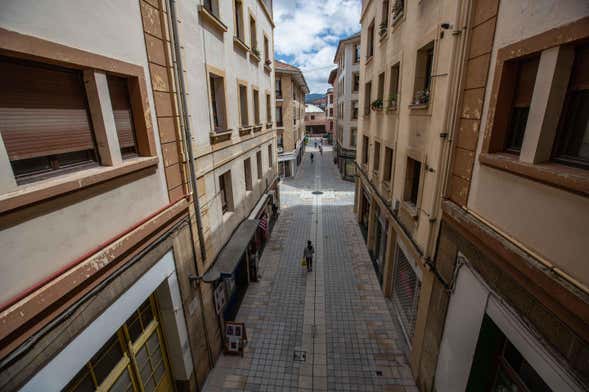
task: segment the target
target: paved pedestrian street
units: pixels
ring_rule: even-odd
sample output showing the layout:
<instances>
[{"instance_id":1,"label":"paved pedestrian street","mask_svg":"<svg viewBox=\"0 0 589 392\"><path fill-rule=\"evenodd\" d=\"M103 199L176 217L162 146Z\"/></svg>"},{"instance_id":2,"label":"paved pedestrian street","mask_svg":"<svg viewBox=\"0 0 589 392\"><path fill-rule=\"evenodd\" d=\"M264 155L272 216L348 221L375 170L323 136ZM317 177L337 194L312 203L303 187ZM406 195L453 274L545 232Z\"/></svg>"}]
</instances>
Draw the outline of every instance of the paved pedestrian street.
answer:
<instances>
[{"instance_id":1,"label":"paved pedestrian street","mask_svg":"<svg viewBox=\"0 0 589 392\"><path fill-rule=\"evenodd\" d=\"M407 359L402 350L401 332L396 327L381 292L369 255L353 213L354 183L342 181L333 160L331 147L326 146L322 156L309 143L303 165L295 178L284 180L281 184L281 213L261 260L259 282L250 284L235 321L245 322L249 340L243 357L222 355L207 380L205 392L229 391L417 391L411 373ZM314 241L315 253L313 271L309 273L300 265L306 240ZM314 163L310 163L310 151L315 155Z\"/></svg>"}]
</instances>

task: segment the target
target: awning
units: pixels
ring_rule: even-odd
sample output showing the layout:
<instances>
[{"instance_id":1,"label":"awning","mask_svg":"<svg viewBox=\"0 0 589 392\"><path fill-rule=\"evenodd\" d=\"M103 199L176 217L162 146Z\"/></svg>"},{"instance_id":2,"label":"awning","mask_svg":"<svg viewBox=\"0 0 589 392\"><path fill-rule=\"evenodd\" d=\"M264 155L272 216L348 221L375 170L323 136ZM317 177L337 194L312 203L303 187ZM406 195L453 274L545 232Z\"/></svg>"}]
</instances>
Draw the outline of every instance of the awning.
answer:
<instances>
[{"instance_id":1,"label":"awning","mask_svg":"<svg viewBox=\"0 0 589 392\"><path fill-rule=\"evenodd\" d=\"M258 226L258 220L250 219L246 219L238 227L217 257L212 267L207 271L203 277L204 282L213 282L221 278L221 274L232 274L241 258L245 252L250 241L255 233Z\"/></svg>"},{"instance_id":2,"label":"awning","mask_svg":"<svg viewBox=\"0 0 589 392\"><path fill-rule=\"evenodd\" d=\"M261 210L265 207L267 201L270 196L267 192L261 196L261 197L249 216L249 219L256 219Z\"/></svg>"}]
</instances>

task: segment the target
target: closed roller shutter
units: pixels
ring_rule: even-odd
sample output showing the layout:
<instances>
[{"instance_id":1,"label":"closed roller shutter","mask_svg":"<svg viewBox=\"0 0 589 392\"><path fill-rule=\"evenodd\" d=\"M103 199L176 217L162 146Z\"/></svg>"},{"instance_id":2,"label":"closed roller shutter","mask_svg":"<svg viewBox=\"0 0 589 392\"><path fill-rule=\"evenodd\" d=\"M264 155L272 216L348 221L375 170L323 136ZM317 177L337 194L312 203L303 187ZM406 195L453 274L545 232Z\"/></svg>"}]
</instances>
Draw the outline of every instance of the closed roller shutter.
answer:
<instances>
[{"instance_id":1,"label":"closed roller shutter","mask_svg":"<svg viewBox=\"0 0 589 392\"><path fill-rule=\"evenodd\" d=\"M87 105L85 89L81 71L65 69L32 62L19 61L0 56L0 122L0 132L17 178L22 174L28 175L42 167L45 172L65 167L70 164L96 160L93 132Z\"/></svg>"},{"instance_id":2,"label":"closed roller shutter","mask_svg":"<svg viewBox=\"0 0 589 392\"><path fill-rule=\"evenodd\" d=\"M394 273L393 302L395 304L404 332L409 344L414 330L415 322L417 311L417 306L421 282L420 282L407 258L401 249L397 246Z\"/></svg>"},{"instance_id":3,"label":"closed roller shutter","mask_svg":"<svg viewBox=\"0 0 589 392\"><path fill-rule=\"evenodd\" d=\"M114 115L115 124L118 136L120 147L124 158L136 155L135 130L132 115L132 110L128 90L127 80L123 78L109 75L108 80L109 91Z\"/></svg>"}]
</instances>

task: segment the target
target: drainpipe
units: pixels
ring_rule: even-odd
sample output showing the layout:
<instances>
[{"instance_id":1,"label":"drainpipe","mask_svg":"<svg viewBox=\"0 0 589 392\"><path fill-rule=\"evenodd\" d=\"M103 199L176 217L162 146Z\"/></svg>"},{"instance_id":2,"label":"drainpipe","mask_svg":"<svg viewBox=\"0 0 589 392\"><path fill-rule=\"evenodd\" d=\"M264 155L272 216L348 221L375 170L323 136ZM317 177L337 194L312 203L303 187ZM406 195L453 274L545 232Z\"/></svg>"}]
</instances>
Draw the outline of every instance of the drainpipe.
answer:
<instances>
[{"instance_id":1,"label":"drainpipe","mask_svg":"<svg viewBox=\"0 0 589 392\"><path fill-rule=\"evenodd\" d=\"M188 154L192 191L192 197L194 205L200 251L203 264L206 262L206 253L197 188L197 180L194 155L192 147L190 125L187 112L187 106L184 79L184 73L181 56L176 11L176 0L168 0L168 7L170 11L170 24L172 27L172 38L174 46L173 56L175 61L174 70L176 74L176 86L180 96L180 104L181 116L185 138L185 146ZM214 358L209 337L204 306L202 286L198 283L200 310L205 337L210 370L214 365ZM198 267L194 245L194 241L191 241L193 250L195 271L198 275ZM192 226L190 223L191 236L193 235Z\"/></svg>"},{"instance_id":2,"label":"drainpipe","mask_svg":"<svg viewBox=\"0 0 589 392\"><path fill-rule=\"evenodd\" d=\"M438 174L435 186L435 193L436 197L433 204L430 219L435 219L428 240L424 254L425 261L431 269L436 269L433 265L433 259L435 256L437 239L441 228L441 219L439 216L442 200L445 194L453 144L453 137L458 116L458 106L460 102L460 93L463 83L464 64L467 50L468 27L470 22L471 0L461 1L462 7L457 10L454 29L455 33L451 31L446 31L446 36L459 34L455 48L458 52L458 56L451 56L455 59L451 65L451 70L456 68L456 72L451 72L448 86L456 86L448 89L446 101L450 103L450 110L446 110L446 115L444 121L446 130L446 134L440 148L440 155L436 169Z\"/></svg>"}]
</instances>

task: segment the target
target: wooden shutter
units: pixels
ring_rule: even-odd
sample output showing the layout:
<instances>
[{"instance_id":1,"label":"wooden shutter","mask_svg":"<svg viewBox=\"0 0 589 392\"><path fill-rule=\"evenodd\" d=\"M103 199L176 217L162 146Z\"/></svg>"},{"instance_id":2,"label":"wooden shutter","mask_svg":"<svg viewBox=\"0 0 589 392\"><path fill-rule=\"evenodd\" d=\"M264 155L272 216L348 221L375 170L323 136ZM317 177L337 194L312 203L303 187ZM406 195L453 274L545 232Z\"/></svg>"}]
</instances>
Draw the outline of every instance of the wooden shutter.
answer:
<instances>
[{"instance_id":1,"label":"wooden shutter","mask_svg":"<svg viewBox=\"0 0 589 392\"><path fill-rule=\"evenodd\" d=\"M121 149L135 148L135 131L133 122L131 105L128 91L127 80L124 78L108 75L108 84L111 102L113 110L116 128Z\"/></svg>"},{"instance_id":2,"label":"wooden shutter","mask_svg":"<svg viewBox=\"0 0 589 392\"><path fill-rule=\"evenodd\" d=\"M83 77L80 71L64 69L33 62L20 61L0 56L0 131L10 160L12 161L94 149L93 133L87 105Z\"/></svg>"}]
</instances>

